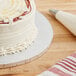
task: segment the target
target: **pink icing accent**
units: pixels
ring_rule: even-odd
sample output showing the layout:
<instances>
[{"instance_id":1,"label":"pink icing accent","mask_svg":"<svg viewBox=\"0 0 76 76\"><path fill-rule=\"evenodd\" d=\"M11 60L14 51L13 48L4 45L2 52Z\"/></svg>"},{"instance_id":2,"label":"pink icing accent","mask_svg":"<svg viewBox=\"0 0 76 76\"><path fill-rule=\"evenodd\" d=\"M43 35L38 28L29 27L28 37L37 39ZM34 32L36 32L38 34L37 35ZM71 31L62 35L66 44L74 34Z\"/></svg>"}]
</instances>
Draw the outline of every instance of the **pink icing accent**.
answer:
<instances>
[{"instance_id":1,"label":"pink icing accent","mask_svg":"<svg viewBox=\"0 0 76 76\"><path fill-rule=\"evenodd\" d=\"M29 0L25 0L25 2L27 6L27 8L30 8L30 11L26 11L19 16L13 19L13 22L15 22L19 20L20 20L22 19L18 17L22 16L26 16L25 15L30 13L32 9L31 6L30 1ZM9 24L9 22L0 21L0 24Z\"/></svg>"}]
</instances>

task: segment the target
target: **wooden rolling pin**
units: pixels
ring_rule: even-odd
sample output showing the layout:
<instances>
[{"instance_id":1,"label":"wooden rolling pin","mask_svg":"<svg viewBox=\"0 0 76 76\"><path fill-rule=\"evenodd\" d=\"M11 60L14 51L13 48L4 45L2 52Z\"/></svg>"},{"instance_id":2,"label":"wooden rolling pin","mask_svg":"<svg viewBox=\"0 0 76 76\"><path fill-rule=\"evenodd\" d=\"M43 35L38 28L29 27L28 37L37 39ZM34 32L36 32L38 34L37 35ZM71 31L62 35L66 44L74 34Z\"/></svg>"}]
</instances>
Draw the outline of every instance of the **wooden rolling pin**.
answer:
<instances>
[{"instance_id":1,"label":"wooden rolling pin","mask_svg":"<svg viewBox=\"0 0 76 76\"><path fill-rule=\"evenodd\" d=\"M76 15L75 15L62 11L51 9L52 10L48 10L55 16L55 18L60 22L70 31L76 36Z\"/></svg>"}]
</instances>

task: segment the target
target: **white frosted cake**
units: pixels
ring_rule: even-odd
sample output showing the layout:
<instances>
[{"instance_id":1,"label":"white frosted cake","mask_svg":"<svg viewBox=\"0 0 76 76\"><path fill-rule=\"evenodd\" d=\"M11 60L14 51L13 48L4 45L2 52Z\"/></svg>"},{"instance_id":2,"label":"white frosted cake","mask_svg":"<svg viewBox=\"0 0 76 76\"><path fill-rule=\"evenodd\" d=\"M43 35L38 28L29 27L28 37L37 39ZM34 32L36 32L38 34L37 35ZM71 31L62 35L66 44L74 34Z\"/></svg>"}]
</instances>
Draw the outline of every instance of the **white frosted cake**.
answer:
<instances>
[{"instance_id":1,"label":"white frosted cake","mask_svg":"<svg viewBox=\"0 0 76 76\"><path fill-rule=\"evenodd\" d=\"M10 54L14 54L22 51L23 50L28 48L35 39L37 35L37 29L35 25L35 16L36 6L35 8L34 0L0 0L0 56L8 55Z\"/></svg>"}]
</instances>

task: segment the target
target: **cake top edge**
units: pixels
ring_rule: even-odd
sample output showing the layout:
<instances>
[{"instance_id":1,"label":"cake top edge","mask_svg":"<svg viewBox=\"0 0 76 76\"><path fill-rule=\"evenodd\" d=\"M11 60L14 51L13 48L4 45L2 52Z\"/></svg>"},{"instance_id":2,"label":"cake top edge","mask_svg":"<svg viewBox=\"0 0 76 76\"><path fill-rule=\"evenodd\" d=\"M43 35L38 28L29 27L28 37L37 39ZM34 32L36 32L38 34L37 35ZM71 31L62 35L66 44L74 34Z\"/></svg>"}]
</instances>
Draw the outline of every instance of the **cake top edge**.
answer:
<instances>
[{"instance_id":1,"label":"cake top edge","mask_svg":"<svg viewBox=\"0 0 76 76\"><path fill-rule=\"evenodd\" d=\"M18 20L21 20L24 16L31 12L31 5L29 0L0 0L0 10L1 12L0 12L0 24L12 24L14 22L18 21ZM2 3L4 3L3 5ZM3 2L3 1L5 1Z\"/></svg>"}]
</instances>

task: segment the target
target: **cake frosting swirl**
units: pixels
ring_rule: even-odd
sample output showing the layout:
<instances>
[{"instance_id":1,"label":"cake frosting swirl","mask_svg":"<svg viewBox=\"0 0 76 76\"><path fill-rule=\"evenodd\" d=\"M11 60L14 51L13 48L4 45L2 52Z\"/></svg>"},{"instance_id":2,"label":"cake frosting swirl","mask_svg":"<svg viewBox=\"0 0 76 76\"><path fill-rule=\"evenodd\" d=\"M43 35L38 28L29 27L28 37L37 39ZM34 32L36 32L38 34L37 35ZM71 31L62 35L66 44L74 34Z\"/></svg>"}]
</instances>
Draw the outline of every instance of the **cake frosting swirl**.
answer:
<instances>
[{"instance_id":1,"label":"cake frosting swirl","mask_svg":"<svg viewBox=\"0 0 76 76\"><path fill-rule=\"evenodd\" d=\"M22 16L23 16L30 12L31 10L31 5L29 0L1 0L0 3L1 3L0 6L0 24L8 24L14 22L18 20L21 20Z\"/></svg>"}]
</instances>

